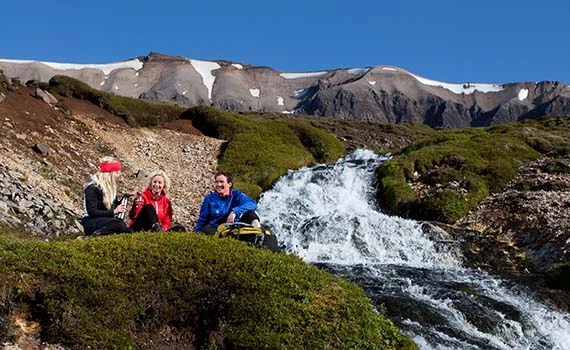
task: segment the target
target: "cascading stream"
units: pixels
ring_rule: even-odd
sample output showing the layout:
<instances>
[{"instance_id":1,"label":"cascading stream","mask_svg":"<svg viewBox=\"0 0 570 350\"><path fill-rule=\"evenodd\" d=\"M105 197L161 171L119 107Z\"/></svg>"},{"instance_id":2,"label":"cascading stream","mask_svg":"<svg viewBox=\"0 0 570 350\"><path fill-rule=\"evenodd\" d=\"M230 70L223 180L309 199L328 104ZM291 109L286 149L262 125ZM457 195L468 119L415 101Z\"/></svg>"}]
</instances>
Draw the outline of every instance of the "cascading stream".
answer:
<instances>
[{"instance_id":1,"label":"cascading stream","mask_svg":"<svg viewBox=\"0 0 570 350\"><path fill-rule=\"evenodd\" d=\"M264 193L259 200L259 211L264 222L269 223L287 252L298 255L309 263L318 265L334 274L352 280L363 288L379 310L389 317L410 337L424 349L570 349L570 315L551 310L532 299L532 294L523 287L481 272L461 267L462 256L453 244L439 242L422 230L422 223L382 214L374 206L372 182L374 169L388 157L381 157L368 150L358 150L332 166L317 166L290 172L279 180L273 189Z\"/></svg>"}]
</instances>

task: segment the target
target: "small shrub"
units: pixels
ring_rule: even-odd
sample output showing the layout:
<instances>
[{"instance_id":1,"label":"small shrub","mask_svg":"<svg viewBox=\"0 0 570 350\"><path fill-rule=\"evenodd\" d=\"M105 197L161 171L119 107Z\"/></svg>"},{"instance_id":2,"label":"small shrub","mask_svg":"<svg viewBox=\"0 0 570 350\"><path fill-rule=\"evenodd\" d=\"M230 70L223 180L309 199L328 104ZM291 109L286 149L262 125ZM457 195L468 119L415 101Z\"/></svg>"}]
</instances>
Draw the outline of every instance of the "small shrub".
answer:
<instances>
[{"instance_id":1,"label":"small shrub","mask_svg":"<svg viewBox=\"0 0 570 350\"><path fill-rule=\"evenodd\" d=\"M161 102L151 102L133 98L124 97L96 90L84 83L74 78L63 76L53 76L49 82L49 91L59 95L86 100L124 119L127 124L131 126L153 126L177 119L183 112L186 108L169 103Z\"/></svg>"},{"instance_id":2,"label":"small shrub","mask_svg":"<svg viewBox=\"0 0 570 350\"><path fill-rule=\"evenodd\" d=\"M539 153L528 145L516 132L516 124L485 129L481 128L473 128L458 130L442 130L435 134L402 150L400 154L388 161L381 164L375 173L378 200L381 206L399 215L425 220L436 220L451 224L474 208L487 194L501 191L511 179L516 176L518 167L538 157ZM418 183L431 189L419 199L409 183ZM442 190L434 190L440 186Z\"/></svg>"},{"instance_id":3,"label":"small shrub","mask_svg":"<svg viewBox=\"0 0 570 350\"><path fill-rule=\"evenodd\" d=\"M434 195L428 197L420 203L416 204L417 215L426 219L449 223L457 220L463 216L470 208L468 200L465 196L451 189L445 189L435 193Z\"/></svg>"},{"instance_id":4,"label":"small shrub","mask_svg":"<svg viewBox=\"0 0 570 350\"><path fill-rule=\"evenodd\" d=\"M570 290L570 266L569 262L564 264L558 264L549 268L546 272L547 283L550 288Z\"/></svg>"},{"instance_id":5,"label":"small shrub","mask_svg":"<svg viewBox=\"0 0 570 350\"><path fill-rule=\"evenodd\" d=\"M569 174L570 172L570 161L567 159L554 159L551 161L549 161L544 164L541 168L541 170L547 173L552 174Z\"/></svg>"}]
</instances>

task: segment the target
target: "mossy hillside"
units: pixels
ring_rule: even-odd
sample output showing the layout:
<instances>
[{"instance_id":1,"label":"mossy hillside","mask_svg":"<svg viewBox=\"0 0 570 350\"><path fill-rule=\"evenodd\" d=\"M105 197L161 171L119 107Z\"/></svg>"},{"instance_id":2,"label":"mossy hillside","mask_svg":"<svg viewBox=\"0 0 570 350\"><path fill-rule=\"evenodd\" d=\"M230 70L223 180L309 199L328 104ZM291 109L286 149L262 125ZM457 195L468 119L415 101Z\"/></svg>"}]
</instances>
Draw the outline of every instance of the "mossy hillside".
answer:
<instances>
[{"instance_id":1,"label":"mossy hillside","mask_svg":"<svg viewBox=\"0 0 570 350\"><path fill-rule=\"evenodd\" d=\"M369 149L379 153L396 152L413 143L421 140L438 132L437 130L427 125L421 124L404 123L394 124L373 120L343 120L331 117L319 116L310 116L303 115L266 113L258 112L251 115L262 118L294 120L305 123L324 131L334 136L344 144L348 152L352 152L356 149L363 148Z\"/></svg>"},{"instance_id":2,"label":"mossy hillside","mask_svg":"<svg viewBox=\"0 0 570 350\"><path fill-rule=\"evenodd\" d=\"M570 128L570 116L548 116L534 120L526 120L521 123L498 125L490 129L497 133L511 133L522 139L534 149L545 155L552 157L564 156L570 154L570 141L568 135Z\"/></svg>"},{"instance_id":3,"label":"mossy hillside","mask_svg":"<svg viewBox=\"0 0 570 350\"><path fill-rule=\"evenodd\" d=\"M437 133L438 130L423 124L415 124L407 123L393 124L371 120L364 121L358 120L343 120L322 117L309 119L301 117L301 120L305 119L312 125L333 135L342 140L350 151L360 148L367 148L379 153L397 152L406 146L424 139Z\"/></svg>"},{"instance_id":4,"label":"mossy hillside","mask_svg":"<svg viewBox=\"0 0 570 350\"><path fill-rule=\"evenodd\" d=\"M473 128L458 130L441 130L434 136L405 148L400 155L381 165L375 173L378 186L377 197L382 204L398 215L423 220L437 220L451 224L464 215L490 193L500 191L517 173L518 167L540 156L540 152L527 143L520 133L520 124L506 127L481 129ZM409 185L416 182L432 189L426 193L420 194Z\"/></svg>"},{"instance_id":5,"label":"mossy hillside","mask_svg":"<svg viewBox=\"0 0 570 350\"><path fill-rule=\"evenodd\" d=\"M191 119L194 126L208 136L228 140L221 153L218 166L220 170L229 171L235 176L235 186L254 198L264 190L268 189L276 180L290 169L296 169L318 163L332 163L345 154L345 149L342 143L333 136L304 122L275 118L257 118L230 112L226 112L208 107L196 107L190 109L183 114L182 118Z\"/></svg>"},{"instance_id":6,"label":"mossy hillside","mask_svg":"<svg viewBox=\"0 0 570 350\"><path fill-rule=\"evenodd\" d=\"M73 347L103 349L126 349L140 347L140 334L157 333L165 326L193 334L197 348L216 348L210 341L212 333L224 336L226 348L246 349L416 349L416 345L401 335L391 322L376 312L360 288L305 263L295 256L273 253L268 250L255 248L235 240L188 234L148 234L142 233L46 243L0 236L0 280L4 281L0 289L0 339L6 340L16 333L8 320L16 311L41 324L43 340Z\"/></svg>"},{"instance_id":7,"label":"mossy hillside","mask_svg":"<svg viewBox=\"0 0 570 350\"><path fill-rule=\"evenodd\" d=\"M72 97L88 101L122 118L131 126L153 126L177 119L187 108L187 106L179 106L171 103L159 102L151 102L139 99L119 96L109 93L96 90L84 83L74 78L63 76L53 76L49 82L49 92L63 96Z\"/></svg>"}]
</instances>

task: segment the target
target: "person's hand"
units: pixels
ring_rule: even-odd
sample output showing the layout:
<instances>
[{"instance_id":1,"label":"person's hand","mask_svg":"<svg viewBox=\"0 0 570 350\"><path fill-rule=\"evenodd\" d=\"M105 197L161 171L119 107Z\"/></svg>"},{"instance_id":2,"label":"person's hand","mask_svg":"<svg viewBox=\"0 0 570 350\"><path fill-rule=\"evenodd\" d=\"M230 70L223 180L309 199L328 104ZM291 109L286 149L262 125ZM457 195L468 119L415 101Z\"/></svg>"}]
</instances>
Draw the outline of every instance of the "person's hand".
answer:
<instances>
[{"instance_id":1,"label":"person's hand","mask_svg":"<svg viewBox=\"0 0 570 350\"><path fill-rule=\"evenodd\" d=\"M234 223L235 217L236 219L236 215L233 211L228 215L227 220L226 222L229 223Z\"/></svg>"},{"instance_id":2,"label":"person's hand","mask_svg":"<svg viewBox=\"0 0 570 350\"><path fill-rule=\"evenodd\" d=\"M116 215L120 213L125 213L127 210L126 206L122 204L120 204L113 210L114 215Z\"/></svg>"},{"instance_id":3,"label":"person's hand","mask_svg":"<svg viewBox=\"0 0 570 350\"><path fill-rule=\"evenodd\" d=\"M135 197L135 202L134 200L135 205L139 205L142 201L142 192L136 192Z\"/></svg>"}]
</instances>

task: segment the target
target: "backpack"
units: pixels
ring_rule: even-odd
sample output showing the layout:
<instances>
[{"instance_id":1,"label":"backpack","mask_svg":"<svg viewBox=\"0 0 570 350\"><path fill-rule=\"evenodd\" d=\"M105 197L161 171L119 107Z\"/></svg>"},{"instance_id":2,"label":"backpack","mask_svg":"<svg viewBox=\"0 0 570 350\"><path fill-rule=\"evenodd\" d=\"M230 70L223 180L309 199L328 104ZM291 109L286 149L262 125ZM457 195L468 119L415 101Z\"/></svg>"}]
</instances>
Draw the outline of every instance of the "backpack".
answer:
<instances>
[{"instance_id":1,"label":"backpack","mask_svg":"<svg viewBox=\"0 0 570 350\"><path fill-rule=\"evenodd\" d=\"M249 243L255 246L267 248L275 252L279 252L281 250L278 245L276 236L268 229L262 226L261 228L257 228L249 224L239 222L235 223L225 223L218 226L214 235L218 238L223 238L228 237Z\"/></svg>"}]
</instances>

